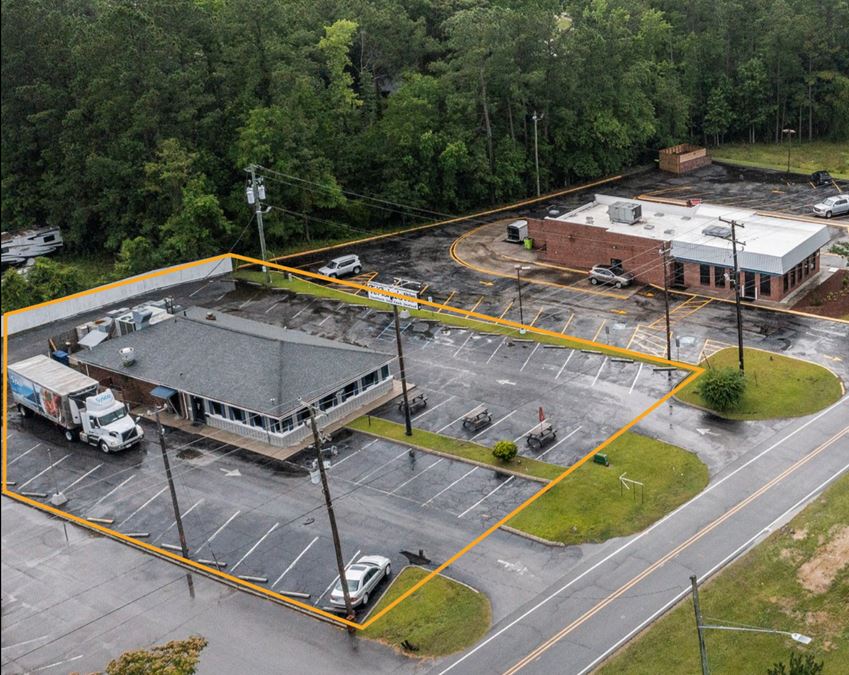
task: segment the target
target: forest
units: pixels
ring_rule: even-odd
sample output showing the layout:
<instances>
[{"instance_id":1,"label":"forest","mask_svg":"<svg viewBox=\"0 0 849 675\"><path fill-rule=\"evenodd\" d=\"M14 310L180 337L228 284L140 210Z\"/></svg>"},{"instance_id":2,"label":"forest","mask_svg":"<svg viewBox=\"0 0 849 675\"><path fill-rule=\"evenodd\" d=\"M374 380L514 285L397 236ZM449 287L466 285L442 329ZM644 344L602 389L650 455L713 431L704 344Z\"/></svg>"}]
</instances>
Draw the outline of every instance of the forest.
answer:
<instances>
[{"instance_id":1,"label":"forest","mask_svg":"<svg viewBox=\"0 0 849 675\"><path fill-rule=\"evenodd\" d=\"M674 143L781 142L785 125L798 129L798 140L849 140L849 4L842 0L225 0L2 0L2 229L60 225L70 251L114 254L123 274L230 250L257 251L245 194L246 166L260 164L271 210L265 218L270 250L406 225L535 194L534 137L536 128L542 191L614 172L655 158L657 149Z\"/></svg>"}]
</instances>

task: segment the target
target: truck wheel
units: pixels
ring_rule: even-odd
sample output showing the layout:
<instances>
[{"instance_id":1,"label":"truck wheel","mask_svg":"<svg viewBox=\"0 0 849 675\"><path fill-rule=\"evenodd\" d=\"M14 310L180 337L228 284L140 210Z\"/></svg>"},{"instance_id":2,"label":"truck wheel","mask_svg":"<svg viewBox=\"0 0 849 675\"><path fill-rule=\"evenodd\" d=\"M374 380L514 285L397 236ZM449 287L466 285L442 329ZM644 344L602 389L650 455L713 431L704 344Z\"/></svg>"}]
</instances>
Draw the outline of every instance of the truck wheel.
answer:
<instances>
[{"instance_id":1,"label":"truck wheel","mask_svg":"<svg viewBox=\"0 0 849 675\"><path fill-rule=\"evenodd\" d=\"M21 417L26 418L30 417L31 413L31 411L25 406L19 404L17 407L18 411L21 416Z\"/></svg>"},{"instance_id":2,"label":"truck wheel","mask_svg":"<svg viewBox=\"0 0 849 675\"><path fill-rule=\"evenodd\" d=\"M76 431L71 429L65 429L64 434L65 437L68 442L74 442L79 439Z\"/></svg>"},{"instance_id":3,"label":"truck wheel","mask_svg":"<svg viewBox=\"0 0 849 675\"><path fill-rule=\"evenodd\" d=\"M98 445L99 449L103 452L108 454L110 451L108 444L104 441L100 441Z\"/></svg>"}]
</instances>

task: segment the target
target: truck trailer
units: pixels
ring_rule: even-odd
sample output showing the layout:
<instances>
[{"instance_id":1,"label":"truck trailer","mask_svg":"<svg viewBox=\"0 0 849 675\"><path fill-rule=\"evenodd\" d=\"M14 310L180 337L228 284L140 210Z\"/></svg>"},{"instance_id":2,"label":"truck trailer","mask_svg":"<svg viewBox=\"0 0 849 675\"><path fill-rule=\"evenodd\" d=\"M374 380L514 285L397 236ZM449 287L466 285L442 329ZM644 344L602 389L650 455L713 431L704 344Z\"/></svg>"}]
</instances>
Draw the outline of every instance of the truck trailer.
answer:
<instances>
[{"instance_id":1,"label":"truck trailer","mask_svg":"<svg viewBox=\"0 0 849 675\"><path fill-rule=\"evenodd\" d=\"M43 355L39 355L8 366L10 388L13 399L22 418L37 414L59 426L68 441L80 440L96 447L107 453L124 449L140 443L144 435L142 429L130 415L125 404L117 400L110 389L98 392L99 386L98 381Z\"/></svg>"}]
</instances>

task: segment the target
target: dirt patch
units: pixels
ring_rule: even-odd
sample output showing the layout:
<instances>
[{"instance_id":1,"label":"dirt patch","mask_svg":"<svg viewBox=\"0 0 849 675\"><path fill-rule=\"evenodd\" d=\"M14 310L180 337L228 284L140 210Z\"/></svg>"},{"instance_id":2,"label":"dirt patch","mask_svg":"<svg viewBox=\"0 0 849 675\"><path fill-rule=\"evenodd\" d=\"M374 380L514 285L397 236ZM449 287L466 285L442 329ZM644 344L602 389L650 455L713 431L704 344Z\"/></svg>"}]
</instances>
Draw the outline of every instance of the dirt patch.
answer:
<instances>
[{"instance_id":1,"label":"dirt patch","mask_svg":"<svg viewBox=\"0 0 849 675\"><path fill-rule=\"evenodd\" d=\"M841 270L831 275L824 283L807 293L800 301L793 306L794 310L831 317L843 318L849 317L849 270Z\"/></svg>"},{"instance_id":2,"label":"dirt patch","mask_svg":"<svg viewBox=\"0 0 849 675\"><path fill-rule=\"evenodd\" d=\"M812 559L802 565L797 572L797 578L802 586L809 591L818 594L827 591L838 572L849 563L849 526L843 526L826 545L820 548Z\"/></svg>"},{"instance_id":3,"label":"dirt patch","mask_svg":"<svg viewBox=\"0 0 849 675\"><path fill-rule=\"evenodd\" d=\"M808 532L807 528L803 528L799 530L794 530L792 534L792 539L795 541L803 540L807 538Z\"/></svg>"}]
</instances>

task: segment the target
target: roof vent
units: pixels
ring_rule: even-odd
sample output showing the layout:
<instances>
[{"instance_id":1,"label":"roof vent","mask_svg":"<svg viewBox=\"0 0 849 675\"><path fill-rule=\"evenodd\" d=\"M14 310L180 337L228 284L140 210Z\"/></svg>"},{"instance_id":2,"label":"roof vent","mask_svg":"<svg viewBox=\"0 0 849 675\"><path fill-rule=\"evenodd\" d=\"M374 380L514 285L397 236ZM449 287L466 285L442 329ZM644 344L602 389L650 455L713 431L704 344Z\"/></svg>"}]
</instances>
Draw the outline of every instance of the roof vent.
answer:
<instances>
[{"instance_id":1,"label":"roof vent","mask_svg":"<svg viewBox=\"0 0 849 675\"><path fill-rule=\"evenodd\" d=\"M608 205L608 215L611 221L623 223L631 225L635 223L641 218L642 214L641 205L628 202L621 201Z\"/></svg>"},{"instance_id":2,"label":"roof vent","mask_svg":"<svg viewBox=\"0 0 849 675\"><path fill-rule=\"evenodd\" d=\"M664 234L671 235L673 235L675 232L674 228L670 228L665 230L664 229Z\"/></svg>"},{"instance_id":3,"label":"roof vent","mask_svg":"<svg viewBox=\"0 0 849 675\"><path fill-rule=\"evenodd\" d=\"M644 229L649 230L650 230L654 229L654 225L649 223L647 223L644 225Z\"/></svg>"},{"instance_id":4,"label":"roof vent","mask_svg":"<svg viewBox=\"0 0 849 675\"><path fill-rule=\"evenodd\" d=\"M216 317L214 313L215 312L209 312L208 311L205 318L210 321L215 321Z\"/></svg>"},{"instance_id":5,"label":"roof vent","mask_svg":"<svg viewBox=\"0 0 849 675\"><path fill-rule=\"evenodd\" d=\"M589 224L593 224L594 222L594 218L591 216L587 216L586 219L586 223Z\"/></svg>"},{"instance_id":6,"label":"roof vent","mask_svg":"<svg viewBox=\"0 0 849 675\"><path fill-rule=\"evenodd\" d=\"M656 212L654 215L657 217L663 217L665 214L662 212Z\"/></svg>"},{"instance_id":7,"label":"roof vent","mask_svg":"<svg viewBox=\"0 0 849 675\"><path fill-rule=\"evenodd\" d=\"M118 350L122 361L123 366L128 367L135 363L134 347L125 347Z\"/></svg>"}]
</instances>

